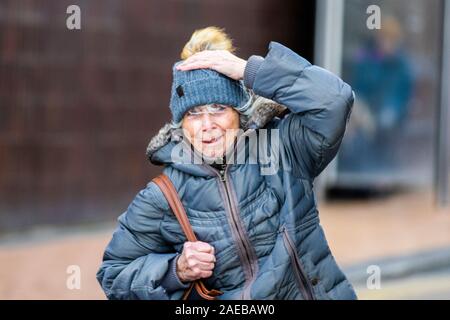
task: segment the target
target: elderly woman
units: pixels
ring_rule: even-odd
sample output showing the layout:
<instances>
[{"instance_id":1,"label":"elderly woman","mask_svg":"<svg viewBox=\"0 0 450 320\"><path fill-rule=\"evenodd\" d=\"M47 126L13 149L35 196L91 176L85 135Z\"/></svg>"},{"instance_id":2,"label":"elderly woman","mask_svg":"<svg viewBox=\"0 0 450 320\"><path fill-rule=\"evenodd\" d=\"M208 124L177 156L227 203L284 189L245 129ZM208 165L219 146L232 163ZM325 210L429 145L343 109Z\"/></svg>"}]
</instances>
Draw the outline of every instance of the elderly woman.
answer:
<instances>
[{"instance_id":1,"label":"elderly woman","mask_svg":"<svg viewBox=\"0 0 450 320\"><path fill-rule=\"evenodd\" d=\"M109 299L180 299L193 280L202 279L206 287L221 290L220 299L356 299L355 292L333 258L320 225L313 189L313 181L335 156L341 143L354 99L351 87L330 72L313 65L290 49L276 42L271 42L266 57L253 55L246 61L234 55L231 41L221 29L210 27L195 32L183 50L180 61L174 64L170 107L173 117L171 123L164 126L148 145L147 154L152 164L164 165L164 172L174 184L197 237L197 242L188 242L162 192L154 182L150 182L135 198L118 220L119 224L106 250L97 278ZM229 161L237 146L253 133L259 137L270 131L270 142L266 149L275 154L276 170L264 171L264 164L244 156L243 161ZM178 161L175 149L186 142L193 154L197 155L197 161Z\"/></svg>"}]
</instances>

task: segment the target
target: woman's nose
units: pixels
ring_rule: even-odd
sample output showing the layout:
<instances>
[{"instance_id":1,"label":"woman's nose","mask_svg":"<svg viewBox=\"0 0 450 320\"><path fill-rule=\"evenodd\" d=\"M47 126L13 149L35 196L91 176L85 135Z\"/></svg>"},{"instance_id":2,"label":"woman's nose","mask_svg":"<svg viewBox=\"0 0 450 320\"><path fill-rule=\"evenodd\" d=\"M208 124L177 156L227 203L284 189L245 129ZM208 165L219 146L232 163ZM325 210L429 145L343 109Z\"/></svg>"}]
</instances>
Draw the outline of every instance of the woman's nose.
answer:
<instances>
[{"instance_id":1,"label":"woman's nose","mask_svg":"<svg viewBox=\"0 0 450 320\"><path fill-rule=\"evenodd\" d=\"M205 113L200 116L202 117L201 120L202 128L203 130L208 129L214 125L214 122L213 122L209 113Z\"/></svg>"}]
</instances>

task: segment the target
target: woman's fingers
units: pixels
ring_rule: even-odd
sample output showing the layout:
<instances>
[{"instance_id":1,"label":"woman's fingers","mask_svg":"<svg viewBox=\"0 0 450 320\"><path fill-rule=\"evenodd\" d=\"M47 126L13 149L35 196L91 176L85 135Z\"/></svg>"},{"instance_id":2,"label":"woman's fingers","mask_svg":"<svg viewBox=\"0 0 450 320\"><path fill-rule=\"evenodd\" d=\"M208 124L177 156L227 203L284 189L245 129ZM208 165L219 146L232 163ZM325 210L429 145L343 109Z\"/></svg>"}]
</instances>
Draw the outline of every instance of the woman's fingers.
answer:
<instances>
[{"instance_id":1,"label":"woman's fingers","mask_svg":"<svg viewBox=\"0 0 450 320\"><path fill-rule=\"evenodd\" d=\"M195 251L204 252L214 254L214 247L209 244L205 242L199 241L195 241L197 242L186 242L184 246L185 246L185 249L191 249Z\"/></svg>"},{"instance_id":2,"label":"woman's fingers","mask_svg":"<svg viewBox=\"0 0 450 320\"><path fill-rule=\"evenodd\" d=\"M197 69L201 69L212 68L212 65L214 65L210 62L201 61L198 61L194 62L188 63L182 66L177 66L178 70L185 71L187 71Z\"/></svg>"},{"instance_id":3,"label":"woman's fingers","mask_svg":"<svg viewBox=\"0 0 450 320\"><path fill-rule=\"evenodd\" d=\"M185 242L182 253L177 264L177 273L182 281L191 281L197 279L210 277L215 266L216 259L214 255L214 247L205 242L198 241L194 242Z\"/></svg>"},{"instance_id":4,"label":"woman's fingers","mask_svg":"<svg viewBox=\"0 0 450 320\"><path fill-rule=\"evenodd\" d=\"M211 271L214 269L215 265L214 263L205 263L197 261L196 263L191 266L188 267L192 270L194 270L199 269L203 271Z\"/></svg>"},{"instance_id":5,"label":"woman's fingers","mask_svg":"<svg viewBox=\"0 0 450 320\"><path fill-rule=\"evenodd\" d=\"M215 62L209 59L202 59L199 58L191 60L187 60L183 63L177 66L177 69L183 71L205 68L214 68L215 64Z\"/></svg>"},{"instance_id":6,"label":"woman's fingers","mask_svg":"<svg viewBox=\"0 0 450 320\"><path fill-rule=\"evenodd\" d=\"M214 263L216 260L215 256L212 254L201 252L195 251L191 252L193 251L186 253L186 258L189 260L198 261L204 263Z\"/></svg>"},{"instance_id":7,"label":"woman's fingers","mask_svg":"<svg viewBox=\"0 0 450 320\"><path fill-rule=\"evenodd\" d=\"M179 70L189 70L195 65L207 65L211 64L214 59L215 54L214 51L203 51L198 53L197 53L188 58L182 63L177 66L178 71Z\"/></svg>"},{"instance_id":8,"label":"woman's fingers","mask_svg":"<svg viewBox=\"0 0 450 320\"><path fill-rule=\"evenodd\" d=\"M187 59L176 67L179 70L183 71L187 71L197 69L208 68L214 70L227 76L235 80L242 79L246 65L246 61L238 57L227 51L221 50L206 50L195 54Z\"/></svg>"},{"instance_id":9,"label":"woman's fingers","mask_svg":"<svg viewBox=\"0 0 450 320\"><path fill-rule=\"evenodd\" d=\"M214 255L214 247L205 242L197 241L195 242L187 242L184 244L183 253L182 253L185 257L187 261L189 266L192 267L198 263L213 263L217 260Z\"/></svg>"}]
</instances>

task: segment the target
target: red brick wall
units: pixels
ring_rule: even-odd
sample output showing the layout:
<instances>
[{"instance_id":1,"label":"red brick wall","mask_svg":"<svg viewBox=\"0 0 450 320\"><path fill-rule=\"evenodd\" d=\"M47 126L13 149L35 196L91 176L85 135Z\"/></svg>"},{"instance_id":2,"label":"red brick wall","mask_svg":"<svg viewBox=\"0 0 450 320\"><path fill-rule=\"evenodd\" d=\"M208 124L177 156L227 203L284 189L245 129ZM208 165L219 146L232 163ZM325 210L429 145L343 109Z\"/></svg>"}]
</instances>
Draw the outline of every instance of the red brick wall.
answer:
<instances>
[{"instance_id":1,"label":"red brick wall","mask_svg":"<svg viewBox=\"0 0 450 320\"><path fill-rule=\"evenodd\" d=\"M158 1L132 1L112 0L92 1L2 0L0 4L0 165L0 231L9 231L28 227L38 224L67 224L82 222L111 220L124 211L134 196L160 169L151 165L145 158L145 149L149 140L170 117L168 106L171 80L171 66L176 61L183 46L195 29L211 25L225 27L235 40L239 55L245 58L252 54L265 54L269 40L280 41L310 59L312 54L314 2L300 4L293 0L281 2L265 0L191 1L172 0ZM71 4L78 4L81 8L82 31L69 31L66 27L66 7Z\"/></svg>"}]
</instances>

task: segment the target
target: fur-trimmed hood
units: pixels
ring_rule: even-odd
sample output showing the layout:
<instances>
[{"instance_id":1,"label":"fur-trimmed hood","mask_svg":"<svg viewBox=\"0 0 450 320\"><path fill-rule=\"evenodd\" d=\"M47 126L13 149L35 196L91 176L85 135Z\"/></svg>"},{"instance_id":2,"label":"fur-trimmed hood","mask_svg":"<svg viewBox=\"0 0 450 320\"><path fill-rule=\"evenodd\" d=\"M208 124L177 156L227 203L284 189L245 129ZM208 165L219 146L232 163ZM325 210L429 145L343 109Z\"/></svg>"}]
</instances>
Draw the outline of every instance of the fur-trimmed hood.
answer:
<instances>
[{"instance_id":1,"label":"fur-trimmed hood","mask_svg":"<svg viewBox=\"0 0 450 320\"><path fill-rule=\"evenodd\" d=\"M252 107L251 105L252 112L244 127L244 131L262 128L275 117L281 117L290 111L286 107L266 98L252 94ZM159 166L163 161L156 155L160 150L171 142L178 142L182 139L170 123L166 123L150 141L146 150L146 154L150 162Z\"/></svg>"}]
</instances>

